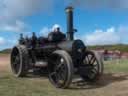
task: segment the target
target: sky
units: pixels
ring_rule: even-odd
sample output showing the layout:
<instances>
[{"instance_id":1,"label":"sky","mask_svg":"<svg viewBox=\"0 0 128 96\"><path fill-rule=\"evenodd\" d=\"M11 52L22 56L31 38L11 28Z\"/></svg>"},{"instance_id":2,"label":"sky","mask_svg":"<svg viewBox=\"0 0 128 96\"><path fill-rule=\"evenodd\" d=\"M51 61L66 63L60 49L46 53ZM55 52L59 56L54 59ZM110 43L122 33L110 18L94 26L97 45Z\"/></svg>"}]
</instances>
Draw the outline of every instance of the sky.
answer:
<instances>
[{"instance_id":1,"label":"sky","mask_svg":"<svg viewBox=\"0 0 128 96\"><path fill-rule=\"evenodd\" d=\"M7 48L11 48L15 45L17 44L19 38L19 34L22 33L26 36L32 37L31 36L31 32L36 32L37 36L47 36L48 33L57 25L61 27L61 31L65 33L66 33L66 18L65 7L70 5L74 7L74 28L78 30L78 31L79 32L75 33L75 38L78 39L82 39L85 44L88 45L96 45L117 44L128 44L128 0L0 0L0 50L6 49Z\"/></svg>"}]
</instances>

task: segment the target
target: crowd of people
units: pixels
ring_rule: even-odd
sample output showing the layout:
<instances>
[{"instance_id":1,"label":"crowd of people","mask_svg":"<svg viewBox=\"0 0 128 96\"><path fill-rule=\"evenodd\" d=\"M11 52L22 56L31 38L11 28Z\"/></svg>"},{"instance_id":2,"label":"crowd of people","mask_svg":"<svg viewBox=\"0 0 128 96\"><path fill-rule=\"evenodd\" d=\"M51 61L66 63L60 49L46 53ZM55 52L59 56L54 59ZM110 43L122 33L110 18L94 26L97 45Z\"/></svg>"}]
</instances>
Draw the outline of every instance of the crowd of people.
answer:
<instances>
[{"instance_id":1,"label":"crowd of people","mask_svg":"<svg viewBox=\"0 0 128 96\"><path fill-rule=\"evenodd\" d=\"M48 35L48 37L41 36L39 37L36 36L35 32L32 33L32 37L30 38L27 36L24 38L23 34L20 34L19 44L22 45L26 45L27 47L31 47L42 46L46 43L51 42L56 42L54 43L60 42L66 40L66 35L62 32L61 32L59 27L56 27L52 33L51 31Z\"/></svg>"}]
</instances>

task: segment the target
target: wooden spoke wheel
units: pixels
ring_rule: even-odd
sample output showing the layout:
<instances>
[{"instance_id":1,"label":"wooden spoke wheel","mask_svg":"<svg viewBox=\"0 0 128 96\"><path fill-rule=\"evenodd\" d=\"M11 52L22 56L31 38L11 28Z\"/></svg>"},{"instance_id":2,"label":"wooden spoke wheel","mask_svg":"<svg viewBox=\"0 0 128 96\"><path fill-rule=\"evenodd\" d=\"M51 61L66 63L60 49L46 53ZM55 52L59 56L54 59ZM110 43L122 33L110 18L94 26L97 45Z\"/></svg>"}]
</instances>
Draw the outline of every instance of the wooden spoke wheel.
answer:
<instances>
[{"instance_id":1,"label":"wooden spoke wheel","mask_svg":"<svg viewBox=\"0 0 128 96\"><path fill-rule=\"evenodd\" d=\"M86 51L85 54L84 58L82 64L83 62L82 66L83 65L85 69L84 69L86 73L82 73L80 74L82 78L86 81L95 81L99 79L103 73L103 63L100 55L96 52L90 51Z\"/></svg>"},{"instance_id":2,"label":"wooden spoke wheel","mask_svg":"<svg viewBox=\"0 0 128 96\"><path fill-rule=\"evenodd\" d=\"M27 74L27 70L28 66L27 66L29 62L28 59L28 54L27 50L25 46L19 45L21 46L16 46L12 49L11 56L11 67L12 71L16 77L23 77Z\"/></svg>"},{"instance_id":3,"label":"wooden spoke wheel","mask_svg":"<svg viewBox=\"0 0 128 96\"><path fill-rule=\"evenodd\" d=\"M67 52L59 50L57 51L55 51L52 55L49 61L49 66L48 64L49 68L48 66L49 74L49 79L52 84L58 88L67 88L70 84L72 80L73 71L73 67L72 60L70 56Z\"/></svg>"}]
</instances>

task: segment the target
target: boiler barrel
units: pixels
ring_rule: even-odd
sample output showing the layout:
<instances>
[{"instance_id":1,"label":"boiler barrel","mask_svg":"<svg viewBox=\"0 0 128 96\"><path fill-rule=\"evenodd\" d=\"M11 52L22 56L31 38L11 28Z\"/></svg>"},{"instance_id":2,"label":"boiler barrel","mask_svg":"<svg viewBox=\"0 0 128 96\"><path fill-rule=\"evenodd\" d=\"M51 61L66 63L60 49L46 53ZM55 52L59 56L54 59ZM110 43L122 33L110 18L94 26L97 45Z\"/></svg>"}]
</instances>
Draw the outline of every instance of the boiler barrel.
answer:
<instances>
[{"instance_id":1,"label":"boiler barrel","mask_svg":"<svg viewBox=\"0 0 128 96\"><path fill-rule=\"evenodd\" d=\"M58 46L59 48L68 52L74 52L80 49L82 50L86 48L84 44L81 40L75 40L71 41L67 41L59 43Z\"/></svg>"},{"instance_id":2,"label":"boiler barrel","mask_svg":"<svg viewBox=\"0 0 128 96\"><path fill-rule=\"evenodd\" d=\"M75 41L64 41L66 42L62 42L58 44L58 46L59 48L68 52L71 52L72 50L72 46L74 42Z\"/></svg>"}]
</instances>

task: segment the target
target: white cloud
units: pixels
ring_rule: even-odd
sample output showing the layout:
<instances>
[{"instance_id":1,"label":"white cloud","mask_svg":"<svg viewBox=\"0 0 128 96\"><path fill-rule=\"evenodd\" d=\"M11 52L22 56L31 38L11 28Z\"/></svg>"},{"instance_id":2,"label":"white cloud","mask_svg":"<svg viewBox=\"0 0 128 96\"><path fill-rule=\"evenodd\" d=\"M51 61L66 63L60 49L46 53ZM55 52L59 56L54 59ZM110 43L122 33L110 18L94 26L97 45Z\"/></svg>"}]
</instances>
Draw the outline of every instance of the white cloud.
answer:
<instances>
[{"instance_id":1,"label":"white cloud","mask_svg":"<svg viewBox=\"0 0 128 96\"><path fill-rule=\"evenodd\" d=\"M97 30L96 30L90 34L86 35L88 34L85 34L82 36L81 37L85 42L87 45L101 45L112 44L116 44L121 43L121 37L118 31L113 27L111 28L109 28L105 31L101 30L103 29ZM121 29L120 32L122 31Z\"/></svg>"},{"instance_id":2,"label":"white cloud","mask_svg":"<svg viewBox=\"0 0 128 96\"><path fill-rule=\"evenodd\" d=\"M47 37L49 32L50 32L50 29L47 27L45 27L41 29L40 34L41 35L45 37Z\"/></svg>"},{"instance_id":3,"label":"white cloud","mask_svg":"<svg viewBox=\"0 0 128 96\"><path fill-rule=\"evenodd\" d=\"M6 42L6 40L2 37L0 37L0 45L4 45Z\"/></svg>"},{"instance_id":4,"label":"white cloud","mask_svg":"<svg viewBox=\"0 0 128 96\"><path fill-rule=\"evenodd\" d=\"M128 0L64 0L67 5L69 5L69 4L76 7L80 7L88 9L92 9L93 7L94 11L96 9L104 9L105 8L117 10L128 9Z\"/></svg>"},{"instance_id":5,"label":"white cloud","mask_svg":"<svg viewBox=\"0 0 128 96\"><path fill-rule=\"evenodd\" d=\"M0 45L5 45L3 46L10 45L15 45L19 42L17 42L17 38L12 38L11 40L9 39L5 39L5 37L0 37Z\"/></svg>"},{"instance_id":6,"label":"white cloud","mask_svg":"<svg viewBox=\"0 0 128 96\"><path fill-rule=\"evenodd\" d=\"M51 30L54 31L54 28L55 30L58 26L61 30L62 28L59 24L55 24L53 25Z\"/></svg>"},{"instance_id":7,"label":"white cloud","mask_svg":"<svg viewBox=\"0 0 128 96\"><path fill-rule=\"evenodd\" d=\"M16 17L21 16L26 16L34 14L39 12L50 11L48 10L52 9L53 4L53 0L1 0L0 3L1 8L0 6L0 8L5 15L8 16L12 16Z\"/></svg>"},{"instance_id":8,"label":"white cloud","mask_svg":"<svg viewBox=\"0 0 128 96\"><path fill-rule=\"evenodd\" d=\"M108 28L105 30L101 29L97 29L93 31L95 32L89 32L86 34L82 34L78 36L80 37L76 36L75 39L81 38L79 39L81 39L86 43L84 44L91 45L103 45L112 44L116 44L123 43L128 44L128 37L127 39L128 35L127 37L128 31L128 27L126 26L120 26L118 27L114 27ZM48 33L52 31L55 26L60 26L61 30L63 28L58 24L54 24L51 28L45 27L44 26L40 32L41 35L47 37Z\"/></svg>"},{"instance_id":9,"label":"white cloud","mask_svg":"<svg viewBox=\"0 0 128 96\"><path fill-rule=\"evenodd\" d=\"M29 26L22 21L17 20L14 22L8 23L10 22L6 23L8 22L1 24L0 25L0 31L14 32L26 32L29 28Z\"/></svg>"},{"instance_id":10,"label":"white cloud","mask_svg":"<svg viewBox=\"0 0 128 96\"><path fill-rule=\"evenodd\" d=\"M7 48L12 48L16 45L18 44L18 37L11 37L13 38L9 37L12 39L7 38L3 36L1 36L0 39L0 51Z\"/></svg>"},{"instance_id":11,"label":"white cloud","mask_svg":"<svg viewBox=\"0 0 128 96\"><path fill-rule=\"evenodd\" d=\"M128 35L127 37L128 31L128 26L121 26L116 30L119 32L117 32L121 39L121 42L124 43L128 44Z\"/></svg>"},{"instance_id":12,"label":"white cloud","mask_svg":"<svg viewBox=\"0 0 128 96\"><path fill-rule=\"evenodd\" d=\"M53 7L53 0L0 0L0 31L8 31L23 32L29 30L28 25L20 18L27 16L33 15L37 13L44 12L49 12Z\"/></svg>"},{"instance_id":13,"label":"white cloud","mask_svg":"<svg viewBox=\"0 0 128 96\"><path fill-rule=\"evenodd\" d=\"M17 39L18 41L17 37L14 37L10 39L6 39L3 35L3 38L1 35L0 40L0 50L2 50L8 48L14 48L12 47L18 44L18 42Z\"/></svg>"},{"instance_id":14,"label":"white cloud","mask_svg":"<svg viewBox=\"0 0 128 96\"><path fill-rule=\"evenodd\" d=\"M62 29L61 25L57 24L54 24L51 28L45 27L43 27L40 31L40 35L47 37L49 32L53 31L56 27L60 27L61 31Z\"/></svg>"}]
</instances>

